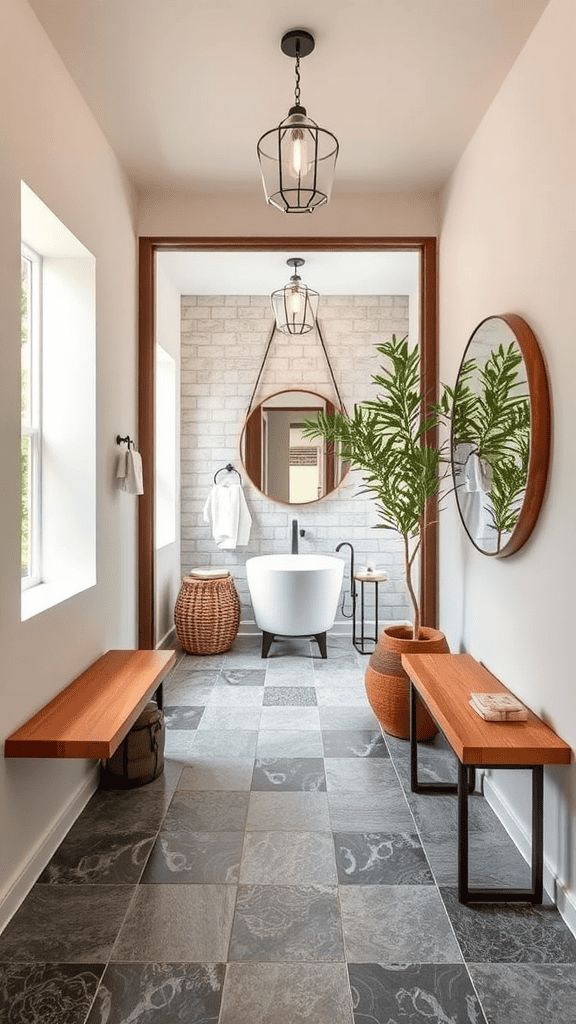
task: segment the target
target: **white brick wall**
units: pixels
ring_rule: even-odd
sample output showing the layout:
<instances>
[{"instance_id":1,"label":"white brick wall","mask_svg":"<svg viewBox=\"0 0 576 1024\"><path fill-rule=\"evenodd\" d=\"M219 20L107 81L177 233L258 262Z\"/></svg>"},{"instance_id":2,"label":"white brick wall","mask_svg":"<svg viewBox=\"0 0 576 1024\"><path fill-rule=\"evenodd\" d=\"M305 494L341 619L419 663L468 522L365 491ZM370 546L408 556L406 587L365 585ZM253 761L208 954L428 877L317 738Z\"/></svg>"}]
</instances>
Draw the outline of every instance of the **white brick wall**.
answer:
<instances>
[{"instance_id":1,"label":"white brick wall","mask_svg":"<svg viewBox=\"0 0 576 1024\"><path fill-rule=\"evenodd\" d=\"M300 552L331 553L342 540L353 543L357 567L373 556L388 573L388 581L379 587L379 621L399 621L410 617L403 577L403 559L400 539L390 531L372 528L379 524L373 499L356 495L361 485L361 475L351 472L339 490L317 503L291 507L264 497L243 474L244 491L253 521L249 545L230 551L219 551L201 514L216 471L230 462L242 472L239 454L240 434L273 322L269 296L182 296L181 397L182 412L181 467L182 509L182 573L198 565L223 565L233 573L241 600L243 621L253 617L246 581L245 560L256 554L289 553L293 517L307 533L300 540ZM381 358L374 348L396 334L402 336L408 331L408 296L322 296L318 316L340 394L349 412L356 403L376 396L370 375L378 372ZM306 386L336 400L326 360L315 331L297 340L276 331L253 404L257 404L270 394L286 388ZM374 587L365 587L366 619L373 619L372 598ZM343 589L349 591L349 548L341 550L346 559Z\"/></svg>"}]
</instances>

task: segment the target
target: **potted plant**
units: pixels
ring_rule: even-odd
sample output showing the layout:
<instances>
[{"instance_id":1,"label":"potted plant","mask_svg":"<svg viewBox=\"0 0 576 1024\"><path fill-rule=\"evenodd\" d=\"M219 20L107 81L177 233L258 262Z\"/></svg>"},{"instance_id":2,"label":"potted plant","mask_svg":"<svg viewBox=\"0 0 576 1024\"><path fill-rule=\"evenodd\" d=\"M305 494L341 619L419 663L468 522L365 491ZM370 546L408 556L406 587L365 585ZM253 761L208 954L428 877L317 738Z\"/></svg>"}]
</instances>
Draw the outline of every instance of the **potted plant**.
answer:
<instances>
[{"instance_id":1,"label":"potted plant","mask_svg":"<svg viewBox=\"0 0 576 1024\"><path fill-rule=\"evenodd\" d=\"M438 494L445 474L442 470L443 446L432 445L426 438L427 432L449 413L454 397L453 391L444 387L440 403L427 408L419 384L419 348L409 349L407 338L398 339L393 335L391 341L376 347L387 360L381 374L373 375L372 382L381 390L375 399L356 405L352 417L340 412L329 415L323 412L305 423L304 435L309 438L321 438L338 446L341 458L364 473L363 493L370 492L375 496L380 528L397 532L403 540L406 587L413 614L412 626L395 625L382 630L366 671L366 688L369 701L385 731L406 739L409 734L409 680L401 664L401 654L411 652L445 652L449 650L444 633L421 624L420 607L413 581L414 562L421 545L423 517L427 502ZM418 739L428 738L437 730L423 707L418 708Z\"/></svg>"}]
</instances>

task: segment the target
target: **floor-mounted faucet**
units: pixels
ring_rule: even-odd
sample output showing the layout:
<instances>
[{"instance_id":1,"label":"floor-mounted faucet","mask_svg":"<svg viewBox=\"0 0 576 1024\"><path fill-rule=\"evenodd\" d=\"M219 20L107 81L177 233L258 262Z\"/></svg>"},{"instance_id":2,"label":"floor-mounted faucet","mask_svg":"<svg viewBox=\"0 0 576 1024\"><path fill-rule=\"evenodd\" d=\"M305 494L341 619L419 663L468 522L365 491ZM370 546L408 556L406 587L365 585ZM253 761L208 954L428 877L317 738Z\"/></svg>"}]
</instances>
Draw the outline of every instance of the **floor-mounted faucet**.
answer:
<instances>
[{"instance_id":1,"label":"floor-mounted faucet","mask_svg":"<svg viewBox=\"0 0 576 1024\"><path fill-rule=\"evenodd\" d=\"M298 548L299 544L298 537L305 537L305 529L298 529L298 520L293 518L292 523L291 546L291 554L298 554Z\"/></svg>"}]
</instances>

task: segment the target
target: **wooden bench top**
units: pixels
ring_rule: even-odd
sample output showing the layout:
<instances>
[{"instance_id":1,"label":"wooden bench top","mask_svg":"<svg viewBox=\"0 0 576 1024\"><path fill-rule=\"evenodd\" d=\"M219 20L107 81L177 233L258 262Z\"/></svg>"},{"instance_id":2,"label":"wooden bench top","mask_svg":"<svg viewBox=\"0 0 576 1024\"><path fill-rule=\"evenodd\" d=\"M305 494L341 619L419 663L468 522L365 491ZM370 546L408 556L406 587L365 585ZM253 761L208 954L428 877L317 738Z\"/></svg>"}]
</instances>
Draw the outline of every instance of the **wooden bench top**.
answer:
<instances>
[{"instance_id":1,"label":"wooden bench top","mask_svg":"<svg viewBox=\"0 0 576 1024\"><path fill-rule=\"evenodd\" d=\"M5 741L5 757L16 757L106 759L112 755L176 660L176 651L132 650L111 650L106 653Z\"/></svg>"},{"instance_id":2,"label":"wooden bench top","mask_svg":"<svg viewBox=\"0 0 576 1024\"><path fill-rule=\"evenodd\" d=\"M570 764L572 749L530 710L528 720L521 722L492 722L483 720L468 703L472 692L496 693L511 692L494 676L469 654L402 654L402 665L462 764L495 765Z\"/></svg>"}]
</instances>

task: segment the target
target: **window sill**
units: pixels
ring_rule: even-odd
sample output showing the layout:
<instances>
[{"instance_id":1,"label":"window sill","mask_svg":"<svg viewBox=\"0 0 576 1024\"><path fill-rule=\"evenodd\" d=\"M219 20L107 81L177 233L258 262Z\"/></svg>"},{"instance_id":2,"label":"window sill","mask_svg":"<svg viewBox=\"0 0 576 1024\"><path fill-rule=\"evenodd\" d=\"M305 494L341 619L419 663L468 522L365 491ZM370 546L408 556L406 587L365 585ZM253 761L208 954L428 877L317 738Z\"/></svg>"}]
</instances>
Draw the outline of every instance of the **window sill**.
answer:
<instances>
[{"instance_id":1,"label":"window sill","mask_svg":"<svg viewBox=\"0 0 576 1024\"><path fill-rule=\"evenodd\" d=\"M25 621L70 598L90 588L96 584L96 578L82 579L75 578L74 580L68 579L49 584L43 583L30 587L22 592L21 599L21 621Z\"/></svg>"}]
</instances>

